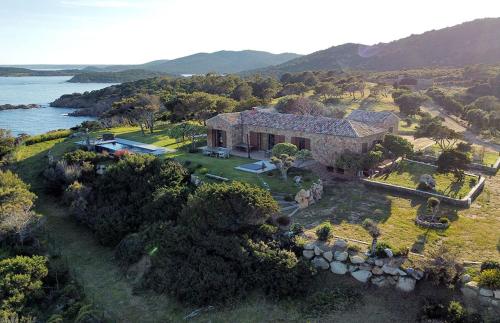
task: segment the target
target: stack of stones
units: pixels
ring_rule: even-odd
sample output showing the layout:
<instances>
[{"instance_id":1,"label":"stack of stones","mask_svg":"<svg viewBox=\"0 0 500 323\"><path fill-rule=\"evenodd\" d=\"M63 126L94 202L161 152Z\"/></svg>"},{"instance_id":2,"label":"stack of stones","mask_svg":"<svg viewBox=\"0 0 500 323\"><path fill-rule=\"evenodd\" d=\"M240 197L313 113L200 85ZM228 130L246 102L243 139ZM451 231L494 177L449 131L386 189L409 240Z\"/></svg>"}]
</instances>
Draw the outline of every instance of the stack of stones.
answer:
<instances>
[{"instance_id":1,"label":"stack of stones","mask_svg":"<svg viewBox=\"0 0 500 323\"><path fill-rule=\"evenodd\" d=\"M323 184L320 178L317 182L314 182L308 190L302 189L296 194L295 199L295 200L298 204L300 209L306 208L310 205L311 205L321 200L323 192Z\"/></svg>"},{"instance_id":2,"label":"stack of stones","mask_svg":"<svg viewBox=\"0 0 500 323\"><path fill-rule=\"evenodd\" d=\"M308 243L304 246L303 255L305 258L311 260L312 264L319 270L330 270L332 273L340 275L350 274L353 278L363 283L371 283L379 287L384 287L395 286L396 289L406 292L410 292L414 290L416 282L424 277L423 271L410 268L404 270L400 268L405 259L401 258L393 257L390 249L386 249L387 257L385 258L368 257L362 254L347 251L347 241L339 239L330 245L317 241Z\"/></svg>"},{"instance_id":3,"label":"stack of stones","mask_svg":"<svg viewBox=\"0 0 500 323\"><path fill-rule=\"evenodd\" d=\"M479 286L477 282L471 280L470 275L466 274L461 277L462 285L461 292L467 300L474 301L479 301L479 305L490 309L500 313L500 290L493 290Z\"/></svg>"}]
</instances>

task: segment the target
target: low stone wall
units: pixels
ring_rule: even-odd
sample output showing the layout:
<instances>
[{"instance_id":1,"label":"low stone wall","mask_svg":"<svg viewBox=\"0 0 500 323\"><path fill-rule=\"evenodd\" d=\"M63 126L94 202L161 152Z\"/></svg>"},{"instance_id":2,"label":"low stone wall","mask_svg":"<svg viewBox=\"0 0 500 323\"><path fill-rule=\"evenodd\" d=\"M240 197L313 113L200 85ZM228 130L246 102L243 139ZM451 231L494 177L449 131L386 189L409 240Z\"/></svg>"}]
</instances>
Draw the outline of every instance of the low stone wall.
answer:
<instances>
[{"instance_id":1,"label":"low stone wall","mask_svg":"<svg viewBox=\"0 0 500 323\"><path fill-rule=\"evenodd\" d=\"M330 245L317 241L309 243L304 246L303 255L307 260L308 258L318 270L329 270L332 274L343 275L348 274L361 283L370 283L379 287L394 287L399 290L405 292L410 292L414 290L417 281L423 278L424 274L422 271L410 268L403 270L401 266L405 259L401 258L392 257L392 251L388 250L388 258L367 257L362 254L349 254L347 251L347 241L338 238L332 245Z\"/></svg>"},{"instance_id":2,"label":"low stone wall","mask_svg":"<svg viewBox=\"0 0 500 323\"><path fill-rule=\"evenodd\" d=\"M500 315L500 290L492 290L478 286L477 282L471 281L463 284L461 289L460 289L466 301L470 303L478 303L479 306L484 307L490 311L494 311Z\"/></svg>"},{"instance_id":3,"label":"low stone wall","mask_svg":"<svg viewBox=\"0 0 500 323\"><path fill-rule=\"evenodd\" d=\"M449 227L449 223L432 222L426 221L421 219L417 216L415 220L415 223L420 226L426 227L427 228L438 229L442 230L445 229Z\"/></svg>"}]
</instances>

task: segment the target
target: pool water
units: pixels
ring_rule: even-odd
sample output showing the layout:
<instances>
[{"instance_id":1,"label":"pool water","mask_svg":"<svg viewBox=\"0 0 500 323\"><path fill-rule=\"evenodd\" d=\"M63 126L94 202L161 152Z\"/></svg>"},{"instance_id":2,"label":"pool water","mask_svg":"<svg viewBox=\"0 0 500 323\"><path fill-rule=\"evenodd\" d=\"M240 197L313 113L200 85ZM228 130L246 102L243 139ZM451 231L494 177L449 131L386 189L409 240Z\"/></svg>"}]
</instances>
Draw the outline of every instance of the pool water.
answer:
<instances>
[{"instance_id":1,"label":"pool water","mask_svg":"<svg viewBox=\"0 0 500 323\"><path fill-rule=\"evenodd\" d=\"M148 153L152 151L129 145L116 142L111 142L113 143L107 143L99 144L98 146L108 150L112 152L115 152L121 150L127 150L132 152L141 153Z\"/></svg>"}]
</instances>

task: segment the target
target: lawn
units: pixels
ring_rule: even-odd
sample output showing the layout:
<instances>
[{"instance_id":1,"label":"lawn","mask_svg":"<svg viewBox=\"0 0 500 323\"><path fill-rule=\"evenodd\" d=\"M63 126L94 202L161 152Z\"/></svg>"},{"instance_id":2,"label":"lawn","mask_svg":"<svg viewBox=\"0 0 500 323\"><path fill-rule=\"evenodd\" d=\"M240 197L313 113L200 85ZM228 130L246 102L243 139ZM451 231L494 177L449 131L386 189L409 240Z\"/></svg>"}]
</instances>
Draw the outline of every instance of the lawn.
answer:
<instances>
[{"instance_id":1,"label":"lawn","mask_svg":"<svg viewBox=\"0 0 500 323\"><path fill-rule=\"evenodd\" d=\"M477 176L465 175L464 180L460 182L457 181L453 174L447 173L438 173L437 168L432 166L404 160L400 162L395 170L388 174L373 178L374 181L378 181L410 188L416 188L419 183L420 175L428 174L434 177L436 181L436 192L440 194L455 198L463 198L468 194L470 190L477 182Z\"/></svg>"},{"instance_id":2,"label":"lawn","mask_svg":"<svg viewBox=\"0 0 500 323\"><path fill-rule=\"evenodd\" d=\"M497 160L500 156L499 152L483 149L482 146L476 145L472 145L472 152L473 162L479 163L488 166L495 164ZM436 144L431 146L424 149L425 153L437 157L440 155L441 151L440 147ZM483 153L482 160L480 160L481 153L482 155Z\"/></svg>"},{"instance_id":3,"label":"lawn","mask_svg":"<svg viewBox=\"0 0 500 323\"><path fill-rule=\"evenodd\" d=\"M432 250L443 244L456 253L459 259L470 261L500 260L500 249L496 246L500 241L500 224L498 212L500 205L500 176L488 178L484 190L468 209L459 209L452 206L441 204L438 216L448 217L451 225L447 230L426 229L415 225L414 221L417 213L425 211L426 199L415 197L410 198L391 194L384 190L366 187L360 183L348 182L337 182L333 185L326 187L323 198L320 202L301 211L294 216L294 221L303 224L310 235L314 237L315 227L324 221L330 221L334 226L333 235L369 242L371 238L361 225L364 219L370 218L377 222L382 233L379 240L388 243L397 248L407 248L425 256Z\"/></svg>"},{"instance_id":4,"label":"lawn","mask_svg":"<svg viewBox=\"0 0 500 323\"><path fill-rule=\"evenodd\" d=\"M292 180L294 173L290 174L288 181L283 181L280 177L277 171L260 174L255 174L236 170L235 167L244 164L256 161L240 157L232 156L228 159L222 159L204 156L200 153L187 153L181 146L180 149L165 156L184 162L188 160L192 163L193 167L199 165L195 172L205 180L211 181L203 175L199 174L201 168L206 168L209 173L234 180L246 182L264 188L269 187L272 192L288 193L293 194L297 192L302 187L309 187L313 181L317 179L313 174L307 172L302 174L303 182L301 187L295 185ZM23 162L18 164L16 169L24 179L32 183L33 186L36 190L40 184L37 180L38 176L44 169L48 161L49 150L53 157L58 158L66 152L73 150L77 146L74 144L82 138L67 138L48 141L28 146L21 146L16 153L15 159ZM91 133L91 137L96 137L105 133L114 133L117 137L174 149L180 148L173 138L168 137L167 133L169 125L164 125L156 129L153 134L149 134L143 135L137 127L120 127L107 130L103 130Z\"/></svg>"}]
</instances>

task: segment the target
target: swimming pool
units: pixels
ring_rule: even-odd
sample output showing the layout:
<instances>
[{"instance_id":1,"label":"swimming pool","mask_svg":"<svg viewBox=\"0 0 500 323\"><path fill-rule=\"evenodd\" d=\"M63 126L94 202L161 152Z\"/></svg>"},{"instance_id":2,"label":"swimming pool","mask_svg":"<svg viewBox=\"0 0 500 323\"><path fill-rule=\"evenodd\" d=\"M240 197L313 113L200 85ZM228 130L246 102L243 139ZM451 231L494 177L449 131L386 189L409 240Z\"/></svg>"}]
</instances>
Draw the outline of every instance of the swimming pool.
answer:
<instances>
[{"instance_id":1,"label":"swimming pool","mask_svg":"<svg viewBox=\"0 0 500 323\"><path fill-rule=\"evenodd\" d=\"M270 162L265 160L261 160L263 161L258 161L253 163L245 164L235 167L235 169L248 172L255 173L259 174L262 173L276 169L276 166Z\"/></svg>"},{"instance_id":2,"label":"swimming pool","mask_svg":"<svg viewBox=\"0 0 500 323\"><path fill-rule=\"evenodd\" d=\"M135 146L127 144L120 143L115 141L115 142L104 143L102 144L97 145L98 147L103 148L108 151L113 153L114 152L121 150L125 150L130 151L136 153L140 153L144 154L153 152L151 150L145 149Z\"/></svg>"}]
</instances>

